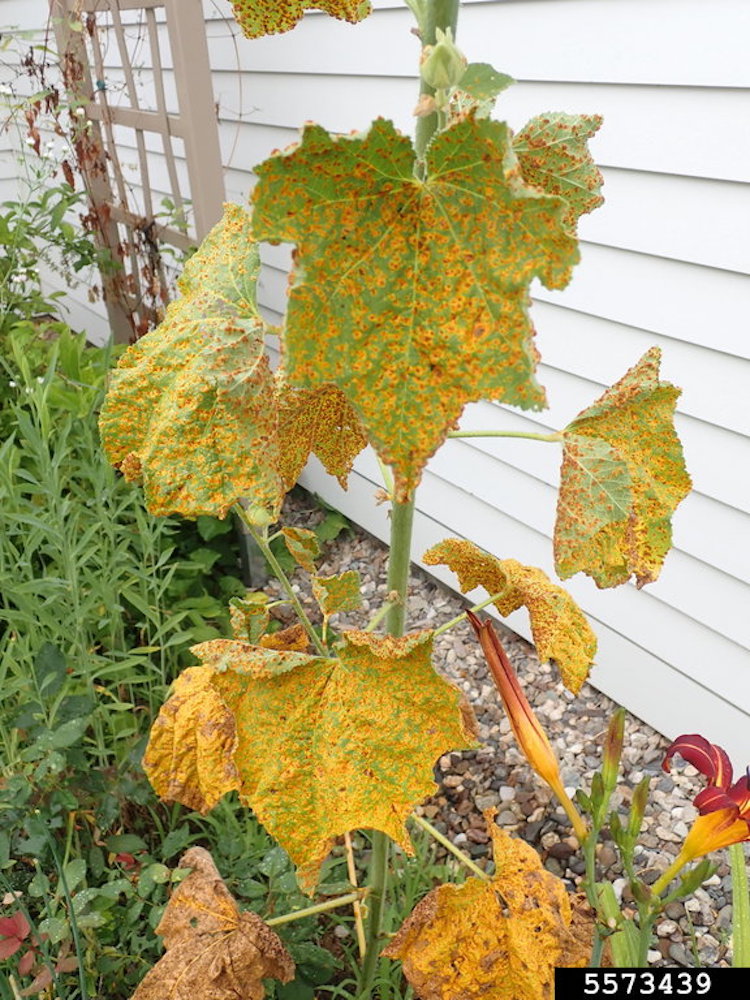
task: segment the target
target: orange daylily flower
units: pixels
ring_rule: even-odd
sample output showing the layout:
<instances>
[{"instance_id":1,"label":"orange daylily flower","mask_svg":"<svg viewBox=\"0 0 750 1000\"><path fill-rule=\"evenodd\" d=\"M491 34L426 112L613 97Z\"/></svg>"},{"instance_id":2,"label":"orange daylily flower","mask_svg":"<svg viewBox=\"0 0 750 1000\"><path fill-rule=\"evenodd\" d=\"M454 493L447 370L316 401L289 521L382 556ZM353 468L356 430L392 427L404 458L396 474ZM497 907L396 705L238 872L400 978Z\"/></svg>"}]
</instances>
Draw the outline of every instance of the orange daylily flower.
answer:
<instances>
[{"instance_id":1,"label":"orange daylily flower","mask_svg":"<svg viewBox=\"0 0 750 1000\"><path fill-rule=\"evenodd\" d=\"M516 674L490 621L481 621L472 611L466 611L467 616L480 642L491 673L501 696L512 730L521 749L533 769L552 789L568 815L579 841L583 840L588 832L584 821L565 791L560 773L558 760L544 731L525 695Z\"/></svg>"},{"instance_id":2,"label":"orange daylily flower","mask_svg":"<svg viewBox=\"0 0 750 1000\"><path fill-rule=\"evenodd\" d=\"M724 847L750 839L750 770L736 782L732 782L733 772L731 763L725 751L698 734L686 734L677 738L668 748L662 767L668 772L672 757L677 753L694 766L709 779L709 785L695 796L693 802L701 814L691 828L676 859L653 887L658 892L666 886L677 871L690 861Z\"/></svg>"}]
</instances>

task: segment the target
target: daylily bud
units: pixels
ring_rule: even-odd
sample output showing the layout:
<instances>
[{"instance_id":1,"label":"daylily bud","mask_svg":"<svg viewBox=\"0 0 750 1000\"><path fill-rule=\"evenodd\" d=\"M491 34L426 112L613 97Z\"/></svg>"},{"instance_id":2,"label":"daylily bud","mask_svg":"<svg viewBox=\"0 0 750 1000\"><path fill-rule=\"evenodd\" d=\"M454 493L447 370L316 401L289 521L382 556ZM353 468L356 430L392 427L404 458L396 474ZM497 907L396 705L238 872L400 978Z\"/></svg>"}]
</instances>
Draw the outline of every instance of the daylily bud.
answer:
<instances>
[{"instance_id":1,"label":"daylily bud","mask_svg":"<svg viewBox=\"0 0 750 1000\"><path fill-rule=\"evenodd\" d=\"M623 745L625 713L624 709L618 708L614 713L610 721L603 749L602 777L606 794L611 795L617 783L620 761Z\"/></svg>"},{"instance_id":2,"label":"daylily bud","mask_svg":"<svg viewBox=\"0 0 750 1000\"><path fill-rule=\"evenodd\" d=\"M628 833L634 842L640 832L644 816L647 803L650 783L650 778L647 776L640 781L633 792L630 811L628 827Z\"/></svg>"},{"instance_id":3,"label":"daylily bud","mask_svg":"<svg viewBox=\"0 0 750 1000\"><path fill-rule=\"evenodd\" d=\"M420 73L424 82L435 89L448 89L457 85L466 70L467 60L463 53L457 48L453 40L452 32L449 27L444 33L440 28L436 30L437 44L425 46L422 53L420 68Z\"/></svg>"}]
</instances>

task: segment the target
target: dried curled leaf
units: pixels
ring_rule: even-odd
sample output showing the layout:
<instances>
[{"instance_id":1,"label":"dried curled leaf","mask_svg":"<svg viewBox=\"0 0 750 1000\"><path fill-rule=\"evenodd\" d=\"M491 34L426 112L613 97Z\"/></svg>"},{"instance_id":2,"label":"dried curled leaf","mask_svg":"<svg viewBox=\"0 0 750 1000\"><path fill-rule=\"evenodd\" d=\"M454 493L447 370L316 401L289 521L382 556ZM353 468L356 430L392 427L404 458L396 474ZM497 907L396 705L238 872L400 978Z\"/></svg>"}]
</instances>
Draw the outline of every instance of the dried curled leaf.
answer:
<instances>
[{"instance_id":1,"label":"dried curled leaf","mask_svg":"<svg viewBox=\"0 0 750 1000\"><path fill-rule=\"evenodd\" d=\"M303 625L295 624L285 629L264 635L260 638L259 645L267 649L288 651L309 652L310 644L308 636Z\"/></svg>"},{"instance_id":2,"label":"dried curled leaf","mask_svg":"<svg viewBox=\"0 0 750 1000\"><path fill-rule=\"evenodd\" d=\"M466 540L448 539L431 548L422 558L427 565L445 564L458 575L460 588L466 593L481 585L490 595L500 594L494 603L501 615L506 616L524 605L529 611L532 633L539 657L543 661L553 659L558 663L564 685L574 693L578 693L589 672L597 646L596 638L579 606L563 588L551 582L542 570L521 564L514 559L500 560Z\"/></svg>"},{"instance_id":3,"label":"dried curled leaf","mask_svg":"<svg viewBox=\"0 0 750 1000\"><path fill-rule=\"evenodd\" d=\"M312 578L312 586L313 594L320 608L325 619L334 614L354 610L360 607L362 603L361 590L361 578L357 571L351 570L338 575L327 577L316 576Z\"/></svg>"},{"instance_id":4,"label":"dried curled leaf","mask_svg":"<svg viewBox=\"0 0 750 1000\"><path fill-rule=\"evenodd\" d=\"M285 32L292 29L302 17L306 9L322 10L334 17L354 23L361 21L371 13L371 5L369 0L316 0L312 2L305 0L231 0L236 20L248 38L257 38L264 35Z\"/></svg>"},{"instance_id":5,"label":"dried curled leaf","mask_svg":"<svg viewBox=\"0 0 750 1000\"><path fill-rule=\"evenodd\" d=\"M213 671L205 667L190 667L183 671L174 682L172 695L162 707L152 727L148 744L143 760L143 767L154 789L160 797L168 801L176 801L205 814L228 792L238 787L240 778L232 757L238 745L234 718L213 684Z\"/></svg>"},{"instance_id":6,"label":"dried curled leaf","mask_svg":"<svg viewBox=\"0 0 750 1000\"><path fill-rule=\"evenodd\" d=\"M475 744L460 692L436 674L430 662L433 634L424 631L399 639L355 631L343 633L339 657L330 659L294 652L274 651L231 640L212 640L192 650L214 674L212 684L234 717L239 742L233 759L241 777L239 795L298 866L298 880L306 892L314 889L319 868L335 837L355 828L375 828L388 834L407 851L411 850L404 822L414 804L435 791L432 769L437 756L449 749Z\"/></svg>"},{"instance_id":7,"label":"dried curled leaf","mask_svg":"<svg viewBox=\"0 0 750 1000\"><path fill-rule=\"evenodd\" d=\"M588 150L587 141L601 128L602 118L598 115L573 115L562 113L548 113L534 118L514 137L513 148L518 158L524 181L549 195L558 195L567 202L566 223L574 233L580 216L589 213L601 205L604 200L600 193L603 179Z\"/></svg>"},{"instance_id":8,"label":"dried curled leaf","mask_svg":"<svg viewBox=\"0 0 750 1000\"><path fill-rule=\"evenodd\" d=\"M311 389L300 389L289 386L281 375L277 380L277 397L280 449L280 472L286 488L290 489L297 481L311 453L318 457L328 473L336 477L344 490L355 458L368 442L359 417L341 390L332 385L324 385Z\"/></svg>"},{"instance_id":9,"label":"dried curled leaf","mask_svg":"<svg viewBox=\"0 0 750 1000\"><path fill-rule=\"evenodd\" d=\"M110 462L121 465L129 478L142 473L147 506L153 514L179 513L193 518L201 514L223 515L240 496L249 499L248 513L260 524L271 522L279 512L283 491L278 471L277 419L274 408L275 384L264 351L265 326L256 309L255 287L260 264L247 213L237 205L226 205L224 217L185 266L179 285L183 295L170 305L163 324L127 349L114 372L100 418L103 446Z\"/></svg>"},{"instance_id":10,"label":"dried curled leaf","mask_svg":"<svg viewBox=\"0 0 750 1000\"><path fill-rule=\"evenodd\" d=\"M295 527L283 527L281 530L287 549L298 564L311 573L315 572L315 560L320 554L320 547L317 537L313 531Z\"/></svg>"},{"instance_id":11,"label":"dried curled leaf","mask_svg":"<svg viewBox=\"0 0 750 1000\"><path fill-rule=\"evenodd\" d=\"M564 431L564 448L554 541L557 573L564 579L579 571L589 574L601 588L622 584L633 574L639 587L656 579L671 544L671 515L692 487L673 420L680 389L659 380L660 350L653 347L613 386L590 407L581 412Z\"/></svg>"},{"instance_id":12,"label":"dried curled leaf","mask_svg":"<svg viewBox=\"0 0 750 1000\"><path fill-rule=\"evenodd\" d=\"M220 876L210 854L202 847L192 847L180 859L180 867L194 869L173 893L156 930L163 937L166 952L137 988L132 1000L261 1000L266 994L262 980L274 978L285 984L294 977L294 963L278 937L256 914L248 911L241 912Z\"/></svg>"},{"instance_id":13,"label":"dried curled leaf","mask_svg":"<svg viewBox=\"0 0 750 1000\"><path fill-rule=\"evenodd\" d=\"M553 995L554 971L564 953L569 955L571 908L563 881L544 870L537 852L523 841L513 838L492 823L492 812L486 815L492 838L496 872L490 883L471 878L461 886L445 884L430 892L416 907L382 954L402 960L404 974L422 1000L545 1000Z\"/></svg>"},{"instance_id":14,"label":"dried curled leaf","mask_svg":"<svg viewBox=\"0 0 750 1000\"><path fill-rule=\"evenodd\" d=\"M414 146L387 121L378 119L364 135L334 138L318 125L306 126L300 146L272 156L256 169L254 228L259 239L296 242L298 248L286 320L286 374L291 383L311 389L325 382L337 385L355 408L381 458L395 469L397 499L404 500L415 489L422 469L468 401L489 397L527 408L544 406L545 397L535 378L536 354L528 311L530 282L535 276L554 289L565 285L578 258L577 243L565 226L566 202L523 185L505 124L468 117L437 136L428 148L425 179L416 176Z\"/></svg>"}]
</instances>

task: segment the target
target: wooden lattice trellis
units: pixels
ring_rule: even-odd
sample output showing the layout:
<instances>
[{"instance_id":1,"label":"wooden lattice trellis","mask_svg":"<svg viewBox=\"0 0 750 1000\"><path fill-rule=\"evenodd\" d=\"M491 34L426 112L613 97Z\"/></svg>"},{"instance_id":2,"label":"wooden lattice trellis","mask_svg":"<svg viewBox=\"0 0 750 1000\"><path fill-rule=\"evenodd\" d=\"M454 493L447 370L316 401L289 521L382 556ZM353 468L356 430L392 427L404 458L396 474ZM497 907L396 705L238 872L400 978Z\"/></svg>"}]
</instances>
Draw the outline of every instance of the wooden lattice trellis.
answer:
<instances>
[{"instance_id":1,"label":"wooden lattice trellis","mask_svg":"<svg viewBox=\"0 0 750 1000\"><path fill-rule=\"evenodd\" d=\"M50 0L50 9L67 92L73 108L72 118L77 159L89 195L91 228L100 249L108 250L114 265L101 271L104 296L115 341L129 341L155 324L168 292L159 248L165 243L183 251L198 243L221 216L224 183L202 3L198 0ZM152 174L156 157L162 165L172 217L166 221L155 202ZM137 178L134 184L123 172L123 133L130 134ZM186 166L189 191L179 181ZM145 73L149 79L146 96L141 85ZM181 156L175 152L176 142L185 150ZM152 136L159 136L156 151ZM171 77L166 58L171 58Z\"/></svg>"}]
</instances>

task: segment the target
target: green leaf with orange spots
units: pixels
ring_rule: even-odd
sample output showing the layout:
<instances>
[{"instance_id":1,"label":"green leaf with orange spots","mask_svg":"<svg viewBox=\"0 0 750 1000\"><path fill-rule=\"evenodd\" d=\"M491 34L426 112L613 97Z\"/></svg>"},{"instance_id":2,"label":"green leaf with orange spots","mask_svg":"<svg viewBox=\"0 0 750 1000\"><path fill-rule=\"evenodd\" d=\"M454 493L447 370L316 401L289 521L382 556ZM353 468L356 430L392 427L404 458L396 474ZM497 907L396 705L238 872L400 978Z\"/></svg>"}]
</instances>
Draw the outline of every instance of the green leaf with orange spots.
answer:
<instances>
[{"instance_id":1,"label":"green leaf with orange spots","mask_svg":"<svg viewBox=\"0 0 750 1000\"><path fill-rule=\"evenodd\" d=\"M312 586L313 594L325 619L334 614L354 610L360 607L362 603L361 592L361 579L358 571L350 570L338 575L328 577L316 576L312 577Z\"/></svg>"},{"instance_id":2,"label":"green leaf with orange spots","mask_svg":"<svg viewBox=\"0 0 750 1000\"><path fill-rule=\"evenodd\" d=\"M398 500L411 495L424 466L468 401L489 397L526 408L542 408L546 399L535 378L536 354L528 311L530 281L537 276L550 288L564 287L578 258L577 242L565 227L566 202L528 187L522 182L505 124L467 118L438 135L427 150L425 179L415 175L416 155L410 140L400 135L389 121L377 120L366 134L335 139L319 126L306 126L300 146L274 155L256 169L259 179L254 194L254 229L259 239L297 243L296 264L291 283L285 333L285 371L290 382L310 389L327 382L338 386L359 414L380 457L394 468Z\"/></svg>"},{"instance_id":3,"label":"green leaf with orange spots","mask_svg":"<svg viewBox=\"0 0 750 1000\"><path fill-rule=\"evenodd\" d=\"M564 685L574 693L578 693L589 672L597 646L597 640L582 611L570 595L561 587L553 583L542 570L522 564L513 559L500 560L466 540L448 539L431 548L422 558L427 565L445 564L458 575L461 590L466 594L480 585L490 595L498 595L494 603L501 615L507 616L522 606L528 608L533 638L541 661L553 659L558 665Z\"/></svg>"},{"instance_id":4,"label":"green leaf with orange spots","mask_svg":"<svg viewBox=\"0 0 750 1000\"><path fill-rule=\"evenodd\" d=\"M231 635L237 639L255 644L266 631L270 621L270 613L267 606L269 601L268 595L261 591L248 592L244 598L237 597L230 600L229 605Z\"/></svg>"},{"instance_id":5,"label":"green leaf with orange spots","mask_svg":"<svg viewBox=\"0 0 750 1000\"><path fill-rule=\"evenodd\" d=\"M264 323L257 311L255 298L259 259L246 210L227 204L224 217L186 265L179 283L182 295L169 306L163 324L128 348L114 371L99 422L107 459L142 475L147 506L153 514L179 513L193 518L205 513L223 516L240 497L248 498L248 515L259 524L271 523L277 515L284 492L279 474L275 385L264 351Z\"/></svg>"},{"instance_id":6,"label":"green leaf with orange spots","mask_svg":"<svg viewBox=\"0 0 750 1000\"><path fill-rule=\"evenodd\" d=\"M490 812L485 814L492 840L496 872L488 881L470 877L463 885L443 884L432 890L414 909L382 954L402 961L404 975L422 1000L542 1000L553 996L555 966L583 967L589 965L595 926L589 914L586 924L577 918L583 911L577 899L575 917L564 882L544 869L535 849L496 826Z\"/></svg>"},{"instance_id":7,"label":"green leaf with orange spots","mask_svg":"<svg viewBox=\"0 0 750 1000\"><path fill-rule=\"evenodd\" d=\"M633 573L639 587L656 579L671 544L671 515L692 486L685 468L682 447L672 421L680 389L659 379L660 349L652 348L612 387L580 415L563 431L564 449L554 542L557 573L564 579L581 570L593 578L599 587L611 587L626 582Z\"/></svg>"},{"instance_id":8,"label":"green leaf with orange spots","mask_svg":"<svg viewBox=\"0 0 750 1000\"><path fill-rule=\"evenodd\" d=\"M432 770L436 759L450 749L474 745L471 713L458 690L436 674L431 664L432 632L418 632L399 639L355 631L343 633L337 658L322 658L297 652L275 651L232 640L211 640L191 650L212 673L211 687L234 720L238 742L231 761L239 773L239 795L298 866L300 883L308 893L314 888L320 866L335 837L359 827L380 829L412 853L404 822L414 805L436 791Z\"/></svg>"},{"instance_id":9,"label":"green leaf with orange spots","mask_svg":"<svg viewBox=\"0 0 750 1000\"><path fill-rule=\"evenodd\" d=\"M557 195L565 199L567 204L566 223L574 233L581 215L589 213L601 205L604 200L600 193L603 179L588 150L587 142L600 128L603 119L598 115L573 115L562 113L548 113L534 118L514 137L513 147L518 159L524 181L549 195Z\"/></svg>"},{"instance_id":10,"label":"green leaf with orange spots","mask_svg":"<svg viewBox=\"0 0 750 1000\"><path fill-rule=\"evenodd\" d=\"M315 560L320 554L320 547L317 537L313 531L296 527L286 526L280 529L287 549L298 564L311 573L315 572Z\"/></svg>"},{"instance_id":11,"label":"green leaf with orange spots","mask_svg":"<svg viewBox=\"0 0 750 1000\"><path fill-rule=\"evenodd\" d=\"M269 34L285 32L293 28L302 17L305 11L311 9L321 10L336 18L355 23L367 17L371 11L370 0L318 0L311 2L304 0L232 0L234 15L245 35L250 38L256 38Z\"/></svg>"},{"instance_id":12,"label":"green leaf with orange spots","mask_svg":"<svg viewBox=\"0 0 750 1000\"><path fill-rule=\"evenodd\" d=\"M354 459L368 443L361 421L341 390L332 385L322 385L312 389L299 389L288 385L282 375L277 378L277 401L279 428L280 472L286 488L290 489L297 481L311 453L316 454L328 473L336 478L345 490Z\"/></svg>"}]
</instances>

